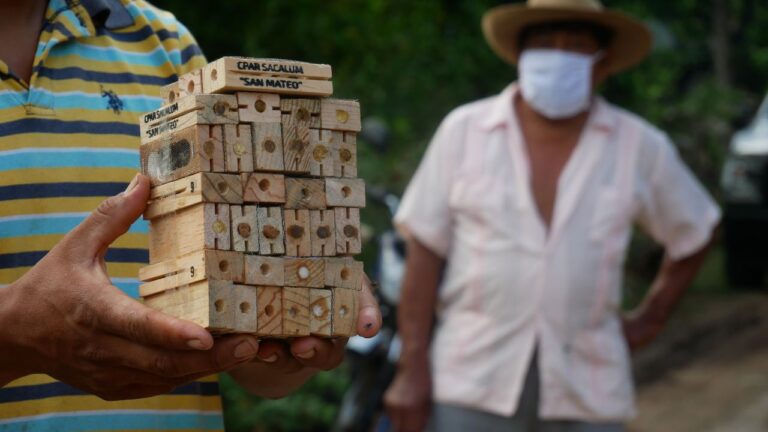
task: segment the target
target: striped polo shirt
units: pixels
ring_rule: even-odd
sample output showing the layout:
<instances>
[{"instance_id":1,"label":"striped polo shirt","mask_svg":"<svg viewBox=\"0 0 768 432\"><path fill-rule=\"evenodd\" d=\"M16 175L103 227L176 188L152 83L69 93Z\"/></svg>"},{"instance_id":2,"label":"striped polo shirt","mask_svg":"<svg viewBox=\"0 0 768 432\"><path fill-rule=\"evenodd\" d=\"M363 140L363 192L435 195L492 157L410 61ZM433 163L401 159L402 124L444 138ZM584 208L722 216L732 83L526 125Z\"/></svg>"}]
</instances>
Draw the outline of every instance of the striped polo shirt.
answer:
<instances>
[{"instance_id":1,"label":"striped polo shirt","mask_svg":"<svg viewBox=\"0 0 768 432\"><path fill-rule=\"evenodd\" d=\"M0 59L0 287L12 283L43 257L66 233L76 226L106 197L122 192L139 167L138 115L160 106L159 88L176 80L179 74L202 66L205 61L191 34L171 15L141 0L49 0L29 84L20 80ZM0 431L161 430L222 430L221 404L216 376L180 387L168 395L133 401L107 402L44 375L30 375L0 388ZM141 220L113 244L106 257L113 284L136 298L138 289L137 270L148 260L146 223Z\"/></svg>"}]
</instances>

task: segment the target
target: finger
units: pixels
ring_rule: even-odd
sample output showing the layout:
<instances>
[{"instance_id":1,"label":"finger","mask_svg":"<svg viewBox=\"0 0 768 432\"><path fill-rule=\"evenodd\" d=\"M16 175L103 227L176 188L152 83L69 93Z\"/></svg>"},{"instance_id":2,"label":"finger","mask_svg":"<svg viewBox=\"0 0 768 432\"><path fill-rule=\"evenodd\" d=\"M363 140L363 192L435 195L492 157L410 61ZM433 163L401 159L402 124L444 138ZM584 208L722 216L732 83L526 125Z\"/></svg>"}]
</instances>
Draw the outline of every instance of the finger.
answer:
<instances>
[{"instance_id":1,"label":"finger","mask_svg":"<svg viewBox=\"0 0 768 432\"><path fill-rule=\"evenodd\" d=\"M214 347L208 351L182 351L170 350L141 345L118 337L106 335L91 346L85 354L88 359L100 364L114 364L165 378L187 378L191 380L198 376L204 376L228 370L241 364L252 361L258 352L258 343L255 338L248 336L232 336L218 339Z\"/></svg>"},{"instance_id":2,"label":"finger","mask_svg":"<svg viewBox=\"0 0 768 432\"><path fill-rule=\"evenodd\" d=\"M267 365L272 369L292 373L297 372L305 367L291 354L288 346L284 341L274 340L263 340L260 344L257 360Z\"/></svg>"},{"instance_id":3,"label":"finger","mask_svg":"<svg viewBox=\"0 0 768 432\"><path fill-rule=\"evenodd\" d=\"M122 293L118 288L110 286L100 292L93 305L96 322L95 326L105 332L122 337L140 344L157 346L168 349L183 350L209 350L213 345L213 338L204 328L192 322L175 318L148 307Z\"/></svg>"},{"instance_id":4,"label":"finger","mask_svg":"<svg viewBox=\"0 0 768 432\"><path fill-rule=\"evenodd\" d=\"M127 232L132 224L144 212L149 195L149 179L141 174L137 174L124 192L111 197L100 203L94 212L66 236L63 242L75 248L79 252L72 255L88 260L104 255L109 245L120 236Z\"/></svg>"},{"instance_id":5,"label":"finger","mask_svg":"<svg viewBox=\"0 0 768 432\"><path fill-rule=\"evenodd\" d=\"M370 280L366 274L363 281L363 285L359 299L359 310L357 328L357 333L361 336L368 338L375 336L380 330L382 323L381 314L378 303L373 294Z\"/></svg>"},{"instance_id":6,"label":"finger","mask_svg":"<svg viewBox=\"0 0 768 432\"><path fill-rule=\"evenodd\" d=\"M337 339L331 340L312 337L303 337L291 341L290 347L291 353L296 359L300 363L304 366L324 370L329 370L337 367L343 362L346 343L346 339Z\"/></svg>"}]
</instances>

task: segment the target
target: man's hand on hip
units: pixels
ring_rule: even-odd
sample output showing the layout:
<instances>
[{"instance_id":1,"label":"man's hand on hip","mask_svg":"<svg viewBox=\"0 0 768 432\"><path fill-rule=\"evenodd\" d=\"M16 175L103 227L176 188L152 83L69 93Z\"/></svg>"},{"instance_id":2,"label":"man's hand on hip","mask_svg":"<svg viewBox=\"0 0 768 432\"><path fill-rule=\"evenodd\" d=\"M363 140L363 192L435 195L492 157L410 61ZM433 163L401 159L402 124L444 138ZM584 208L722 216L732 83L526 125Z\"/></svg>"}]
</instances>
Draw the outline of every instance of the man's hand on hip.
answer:
<instances>
[{"instance_id":1,"label":"man's hand on hip","mask_svg":"<svg viewBox=\"0 0 768 432\"><path fill-rule=\"evenodd\" d=\"M208 332L196 324L171 317L149 308L130 298L112 285L106 271L105 255L110 244L129 229L130 225L143 213L149 194L149 180L138 175L125 192L106 200L84 221L72 231L23 277L0 292L0 347L4 355L0 359L0 385L29 373L44 373L83 390L109 400L138 398L167 393L174 388L198 378L222 371L253 360L258 350L257 340L249 336L232 336L214 341Z\"/></svg>"}]
</instances>

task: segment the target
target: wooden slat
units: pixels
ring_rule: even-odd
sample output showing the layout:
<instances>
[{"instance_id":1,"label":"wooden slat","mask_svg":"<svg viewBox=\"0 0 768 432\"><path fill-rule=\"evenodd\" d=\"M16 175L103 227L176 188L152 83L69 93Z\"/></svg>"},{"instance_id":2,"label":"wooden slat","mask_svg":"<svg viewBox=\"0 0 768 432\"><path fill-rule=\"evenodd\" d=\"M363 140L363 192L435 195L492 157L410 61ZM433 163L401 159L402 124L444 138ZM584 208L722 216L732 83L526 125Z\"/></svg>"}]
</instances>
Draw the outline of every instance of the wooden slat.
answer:
<instances>
[{"instance_id":1,"label":"wooden slat","mask_svg":"<svg viewBox=\"0 0 768 432\"><path fill-rule=\"evenodd\" d=\"M309 309L310 323L310 333L313 335L330 337L332 333L333 302L332 297L332 290L328 289L309 289L310 299Z\"/></svg>"},{"instance_id":2,"label":"wooden slat","mask_svg":"<svg viewBox=\"0 0 768 432\"><path fill-rule=\"evenodd\" d=\"M253 145L251 131L251 126L247 124L230 124L223 125L224 135L225 164L227 172L233 173L252 172L254 169L254 164Z\"/></svg>"},{"instance_id":3,"label":"wooden slat","mask_svg":"<svg viewBox=\"0 0 768 432\"><path fill-rule=\"evenodd\" d=\"M326 203L325 182L320 179L310 179L285 177L286 196L285 209L307 209L314 210L326 208Z\"/></svg>"},{"instance_id":4,"label":"wooden slat","mask_svg":"<svg viewBox=\"0 0 768 432\"><path fill-rule=\"evenodd\" d=\"M360 211L356 208L335 208L336 237L337 247L336 249L337 255L352 255L361 253Z\"/></svg>"},{"instance_id":5,"label":"wooden slat","mask_svg":"<svg viewBox=\"0 0 768 432\"><path fill-rule=\"evenodd\" d=\"M362 179L352 179L328 178L325 181L326 201L327 207L351 207L362 208L366 206L365 186Z\"/></svg>"},{"instance_id":6,"label":"wooden slat","mask_svg":"<svg viewBox=\"0 0 768 432\"><path fill-rule=\"evenodd\" d=\"M236 206L230 206L232 245L232 249L236 251L245 252L253 252L257 253L260 251L259 244L259 237L257 215L257 210L256 206Z\"/></svg>"},{"instance_id":7,"label":"wooden slat","mask_svg":"<svg viewBox=\"0 0 768 432\"><path fill-rule=\"evenodd\" d=\"M310 227L310 219L309 210L284 209L284 216L285 241L286 245L285 252L286 256L304 257L311 256L312 253Z\"/></svg>"},{"instance_id":8,"label":"wooden slat","mask_svg":"<svg viewBox=\"0 0 768 432\"><path fill-rule=\"evenodd\" d=\"M361 119L360 106L359 102L353 100L333 99L322 99L321 108L321 125L322 129L340 131L357 132L361 131Z\"/></svg>"},{"instance_id":9,"label":"wooden slat","mask_svg":"<svg viewBox=\"0 0 768 432\"><path fill-rule=\"evenodd\" d=\"M363 263L356 261L350 257L341 257L337 258L326 258L325 271L326 276L325 285L328 287L333 287L357 290L361 290L364 276L364 272Z\"/></svg>"},{"instance_id":10,"label":"wooden slat","mask_svg":"<svg viewBox=\"0 0 768 432\"><path fill-rule=\"evenodd\" d=\"M256 288L257 292L257 305L258 311L257 316L258 334L264 336L282 336L283 332L283 313L283 287L276 287L260 286Z\"/></svg>"},{"instance_id":11,"label":"wooden slat","mask_svg":"<svg viewBox=\"0 0 768 432\"><path fill-rule=\"evenodd\" d=\"M284 259L281 257L274 257L255 255L247 255L244 257L245 265L245 283L249 285L278 286L284 286L285 274Z\"/></svg>"},{"instance_id":12,"label":"wooden slat","mask_svg":"<svg viewBox=\"0 0 768 432\"><path fill-rule=\"evenodd\" d=\"M310 333L310 319L309 314L310 290L305 288L285 287L283 290L283 335L289 337L308 336Z\"/></svg>"},{"instance_id":13,"label":"wooden slat","mask_svg":"<svg viewBox=\"0 0 768 432\"><path fill-rule=\"evenodd\" d=\"M283 255L285 252L284 233L282 209L279 207L259 207L257 210L257 217L259 229L259 237L260 253L263 255Z\"/></svg>"},{"instance_id":14,"label":"wooden slat","mask_svg":"<svg viewBox=\"0 0 768 432\"><path fill-rule=\"evenodd\" d=\"M259 171L276 172L284 172L284 143L282 135L282 128L279 120L275 123L263 123L253 124L252 135L254 150L254 168Z\"/></svg>"},{"instance_id":15,"label":"wooden slat","mask_svg":"<svg viewBox=\"0 0 768 432\"><path fill-rule=\"evenodd\" d=\"M147 113L140 117L140 131L142 138L151 139L148 133L150 129L189 113L196 113L195 124L237 124L239 119L237 98L233 95L205 95L199 94L182 97L153 111Z\"/></svg>"},{"instance_id":16,"label":"wooden slat","mask_svg":"<svg viewBox=\"0 0 768 432\"><path fill-rule=\"evenodd\" d=\"M279 174L255 173L242 173L241 180L243 184L243 201L248 203L267 204L284 204L286 200L286 196L285 179L283 175Z\"/></svg>"},{"instance_id":17,"label":"wooden slat","mask_svg":"<svg viewBox=\"0 0 768 432\"><path fill-rule=\"evenodd\" d=\"M335 256L336 252L336 240L335 215L333 210L311 210L310 214L311 256Z\"/></svg>"},{"instance_id":18,"label":"wooden slat","mask_svg":"<svg viewBox=\"0 0 768 432\"><path fill-rule=\"evenodd\" d=\"M333 288L333 300L332 335L339 337L350 337L357 334L358 302L358 291L346 289Z\"/></svg>"},{"instance_id":19,"label":"wooden slat","mask_svg":"<svg viewBox=\"0 0 768 432\"><path fill-rule=\"evenodd\" d=\"M317 288L323 288L325 285L325 261L321 258L285 258L285 277L284 281L286 286Z\"/></svg>"}]
</instances>

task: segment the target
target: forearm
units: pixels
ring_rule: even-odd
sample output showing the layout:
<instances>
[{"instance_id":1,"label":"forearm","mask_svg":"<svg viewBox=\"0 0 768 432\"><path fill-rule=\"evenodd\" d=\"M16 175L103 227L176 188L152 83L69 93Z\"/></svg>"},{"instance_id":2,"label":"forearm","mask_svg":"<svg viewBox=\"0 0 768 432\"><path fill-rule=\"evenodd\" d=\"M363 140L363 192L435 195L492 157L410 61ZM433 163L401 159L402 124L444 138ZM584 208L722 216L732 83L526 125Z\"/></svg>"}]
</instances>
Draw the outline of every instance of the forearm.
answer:
<instances>
[{"instance_id":1,"label":"forearm","mask_svg":"<svg viewBox=\"0 0 768 432\"><path fill-rule=\"evenodd\" d=\"M15 291L12 285L5 288L0 288L0 352L4 353L0 357L0 387L4 386L10 382L23 376L33 372L30 359L23 354L24 349L18 346L15 336L19 332L18 322L14 323L16 319L13 315L16 309L20 307L14 295Z\"/></svg>"},{"instance_id":2,"label":"forearm","mask_svg":"<svg viewBox=\"0 0 768 432\"><path fill-rule=\"evenodd\" d=\"M711 243L690 256L679 260L673 260L668 257L665 258L652 286L641 305L641 309L645 310L653 320L659 323L665 323L697 275L711 247Z\"/></svg>"},{"instance_id":3,"label":"forearm","mask_svg":"<svg viewBox=\"0 0 768 432\"><path fill-rule=\"evenodd\" d=\"M430 342L439 281L444 262L441 258L416 240L409 240L407 249L408 253L407 263L398 312L398 327L403 345L400 364L421 363L427 360Z\"/></svg>"}]
</instances>

